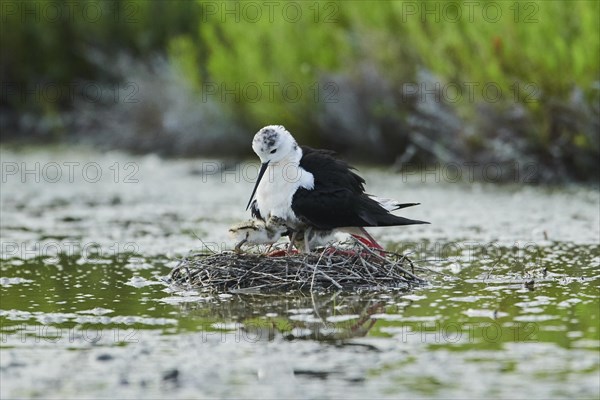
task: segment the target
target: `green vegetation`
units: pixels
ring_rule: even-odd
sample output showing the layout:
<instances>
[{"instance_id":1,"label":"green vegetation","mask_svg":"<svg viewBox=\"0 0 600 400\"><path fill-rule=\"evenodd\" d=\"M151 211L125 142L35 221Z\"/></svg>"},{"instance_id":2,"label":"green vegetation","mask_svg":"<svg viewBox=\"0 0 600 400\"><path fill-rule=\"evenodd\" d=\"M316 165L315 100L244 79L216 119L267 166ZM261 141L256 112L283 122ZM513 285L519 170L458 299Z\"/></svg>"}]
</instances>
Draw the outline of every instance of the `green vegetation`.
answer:
<instances>
[{"instance_id":1,"label":"green vegetation","mask_svg":"<svg viewBox=\"0 0 600 400\"><path fill-rule=\"evenodd\" d=\"M61 96L58 101L43 96L34 102L14 93L52 82L66 87L80 81L117 82L125 77L94 60L93 54L100 53L110 60L124 53L145 64L161 54L199 99L199 109L207 102L216 103L249 137L258 127L271 123L283 123L304 143L334 147L382 161L393 161L403 154L404 149L412 144L418 148L413 160L427 162L456 160L499 161L528 159L556 172L547 178L591 179L589 172L599 154L600 76L599 2L593 1L478 2L474 3L395 1L335 1L287 3L183 1L110 1L52 2L61 14L58 19L46 3L32 0L21 2L5 2L1 8L2 32L0 69L3 85L0 107L13 112L14 119L24 112L47 117L72 106L72 96ZM443 148L444 152L430 150L414 137L421 136ZM354 124L343 121L345 114L364 122ZM368 134L374 153L364 152ZM427 123L439 126L435 129L418 129ZM508 144L508 155L499 153ZM207 125L199 131L215 131ZM18 121L11 126L20 130Z\"/></svg>"}]
</instances>

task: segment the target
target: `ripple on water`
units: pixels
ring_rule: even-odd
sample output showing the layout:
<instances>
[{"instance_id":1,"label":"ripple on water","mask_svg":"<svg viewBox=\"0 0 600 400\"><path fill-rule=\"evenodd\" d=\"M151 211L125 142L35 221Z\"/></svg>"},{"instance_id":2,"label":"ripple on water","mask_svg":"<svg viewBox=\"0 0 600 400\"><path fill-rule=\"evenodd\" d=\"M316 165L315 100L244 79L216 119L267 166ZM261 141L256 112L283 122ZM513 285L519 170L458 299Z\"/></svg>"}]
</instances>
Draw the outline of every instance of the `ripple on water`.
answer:
<instances>
[{"instance_id":1,"label":"ripple on water","mask_svg":"<svg viewBox=\"0 0 600 400\"><path fill-rule=\"evenodd\" d=\"M136 288L140 288L152 285L164 285L164 282L160 281L158 281L150 280L140 276L132 276L125 284Z\"/></svg>"},{"instance_id":2,"label":"ripple on water","mask_svg":"<svg viewBox=\"0 0 600 400\"><path fill-rule=\"evenodd\" d=\"M0 277L0 286L9 287L14 285L25 284L29 283L34 281L29 279L18 277L9 277L11 278L4 277Z\"/></svg>"}]
</instances>

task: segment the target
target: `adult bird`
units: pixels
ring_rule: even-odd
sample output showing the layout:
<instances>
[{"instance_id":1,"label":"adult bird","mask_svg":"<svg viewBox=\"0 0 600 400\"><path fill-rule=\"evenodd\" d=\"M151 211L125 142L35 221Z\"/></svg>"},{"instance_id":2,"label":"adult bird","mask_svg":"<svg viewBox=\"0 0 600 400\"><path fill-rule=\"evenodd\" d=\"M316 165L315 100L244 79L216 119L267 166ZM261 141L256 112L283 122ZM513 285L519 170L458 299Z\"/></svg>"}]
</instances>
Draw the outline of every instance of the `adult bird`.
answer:
<instances>
[{"instance_id":1,"label":"adult bird","mask_svg":"<svg viewBox=\"0 0 600 400\"><path fill-rule=\"evenodd\" d=\"M417 203L401 204L393 200L379 198L365 193L364 187L365 181L345 162L335 158L332 151L315 149L305 146L299 146L291 134L282 125L270 125L259 130L254 136L252 147L262 162L256 183L246 209L251 208L252 217L262 220L275 216L283 220L292 233L288 250L290 251L298 232L303 231L307 253L310 236L313 231L325 231L342 230L357 236L365 235L375 248L383 248L366 232L365 227L427 224L427 222L405 218L392 214L391 211L419 204Z\"/></svg>"}]
</instances>

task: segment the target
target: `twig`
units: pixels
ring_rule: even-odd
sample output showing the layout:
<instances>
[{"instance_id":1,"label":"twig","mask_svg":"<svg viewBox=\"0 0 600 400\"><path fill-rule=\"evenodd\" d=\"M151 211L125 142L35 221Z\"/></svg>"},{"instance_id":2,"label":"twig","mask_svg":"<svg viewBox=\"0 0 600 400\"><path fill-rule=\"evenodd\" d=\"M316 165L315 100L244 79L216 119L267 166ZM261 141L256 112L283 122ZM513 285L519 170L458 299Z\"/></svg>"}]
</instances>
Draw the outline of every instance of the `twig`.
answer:
<instances>
[{"instance_id":1,"label":"twig","mask_svg":"<svg viewBox=\"0 0 600 400\"><path fill-rule=\"evenodd\" d=\"M373 255L378 258L384 261L388 261L385 258L375 252L367 246L355 239L357 243ZM398 266L397 268L412 278L420 281L424 281L423 280L412 273L403 268Z\"/></svg>"},{"instance_id":2,"label":"twig","mask_svg":"<svg viewBox=\"0 0 600 400\"><path fill-rule=\"evenodd\" d=\"M234 291L261 291L302 290L309 285L312 293L321 289L330 290L353 290L362 289L366 290L405 287L412 284L422 284L423 280L401 267L404 263L411 264L411 260L405 255L389 252L379 254L370 250L358 241L347 247L340 248L330 246L323 249L318 253L305 253L281 257L268 257L254 253L237 254L230 252L208 254L198 253L180 260L170 274L171 284L213 292Z\"/></svg>"}]
</instances>

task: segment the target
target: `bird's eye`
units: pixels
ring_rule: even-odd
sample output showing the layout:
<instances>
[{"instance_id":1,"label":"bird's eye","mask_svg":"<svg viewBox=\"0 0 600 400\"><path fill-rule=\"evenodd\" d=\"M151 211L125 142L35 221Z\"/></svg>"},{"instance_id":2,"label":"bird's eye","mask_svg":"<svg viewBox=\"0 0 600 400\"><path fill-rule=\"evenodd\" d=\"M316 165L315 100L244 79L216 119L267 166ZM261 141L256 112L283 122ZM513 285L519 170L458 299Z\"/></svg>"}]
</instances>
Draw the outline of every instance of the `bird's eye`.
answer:
<instances>
[{"instance_id":1,"label":"bird's eye","mask_svg":"<svg viewBox=\"0 0 600 400\"><path fill-rule=\"evenodd\" d=\"M274 149L270 151L270 154L272 154L276 153L277 149Z\"/></svg>"}]
</instances>

